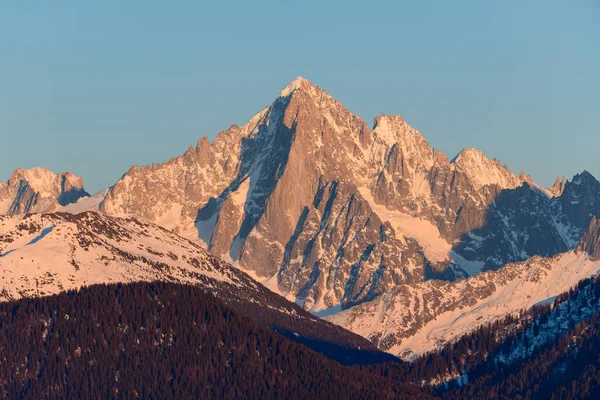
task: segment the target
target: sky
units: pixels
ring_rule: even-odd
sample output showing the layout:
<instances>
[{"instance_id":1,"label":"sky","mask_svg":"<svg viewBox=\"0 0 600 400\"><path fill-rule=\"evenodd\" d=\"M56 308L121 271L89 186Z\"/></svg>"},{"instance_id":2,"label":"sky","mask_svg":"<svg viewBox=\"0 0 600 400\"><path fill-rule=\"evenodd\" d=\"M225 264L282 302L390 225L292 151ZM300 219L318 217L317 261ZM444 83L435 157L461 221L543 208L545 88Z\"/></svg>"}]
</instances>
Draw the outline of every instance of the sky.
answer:
<instances>
[{"instance_id":1,"label":"sky","mask_svg":"<svg viewBox=\"0 0 600 400\"><path fill-rule=\"evenodd\" d=\"M286 84L301 75L324 89L371 125L374 117L383 113L401 115L435 147L452 157L465 147L475 147L508 165L513 172L526 171L540 184L551 186L557 176L571 176L585 169L600 179L600 2L593 0L565 0L345 1L160 1L0 0L0 182L8 179L15 168L41 166L57 172L70 171L83 177L86 189L92 193L115 183L132 165L152 164L181 154L203 136L214 137L234 123L241 125L274 99Z\"/></svg>"}]
</instances>

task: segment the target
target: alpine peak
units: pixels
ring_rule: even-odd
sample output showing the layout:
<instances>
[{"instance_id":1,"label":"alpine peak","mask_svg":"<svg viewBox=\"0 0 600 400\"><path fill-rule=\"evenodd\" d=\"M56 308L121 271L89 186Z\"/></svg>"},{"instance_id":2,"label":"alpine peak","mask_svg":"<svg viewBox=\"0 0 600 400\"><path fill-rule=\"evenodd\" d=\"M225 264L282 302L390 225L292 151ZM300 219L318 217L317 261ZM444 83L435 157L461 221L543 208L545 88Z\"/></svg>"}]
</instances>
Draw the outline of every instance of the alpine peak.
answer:
<instances>
[{"instance_id":1,"label":"alpine peak","mask_svg":"<svg viewBox=\"0 0 600 400\"><path fill-rule=\"evenodd\" d=\"M50 212L61 206L75 202L81 197L89 196L83 187L83 182L81 178L71 173L67 172L56 174L45 168L35 167L28 170L21 168L15 170L8 181L0 184L0 214L18 214L32 212Z\"/></svg>"},{"instance_id":2,"label":"alpine peak","mask_svg":"<svg viewBox=\"0 0 600 400\"><path fill-rule=\"evenodd\" d=\"M279 96L282 97L286 97L290 95L295 91L307 86L314 86L311 82L304 78L300 76L299 76L292 81L280 92Z\"/></svg>"},{"instance_id":3,"label":"alpine peak","mask_svg":"<svg viewBox=\"0 0 600 400\"><path fill-rule=\"evenodd\" d=\"M481 187L489 185L496 185L505 188L514 188L520 185L523 180L515 175L505 166L495 159L491 160L481 151L474 148L465 148L451 161L455 168L464 172L469 176L472 183L477 187Z\"/></svg>"}]
</instances>

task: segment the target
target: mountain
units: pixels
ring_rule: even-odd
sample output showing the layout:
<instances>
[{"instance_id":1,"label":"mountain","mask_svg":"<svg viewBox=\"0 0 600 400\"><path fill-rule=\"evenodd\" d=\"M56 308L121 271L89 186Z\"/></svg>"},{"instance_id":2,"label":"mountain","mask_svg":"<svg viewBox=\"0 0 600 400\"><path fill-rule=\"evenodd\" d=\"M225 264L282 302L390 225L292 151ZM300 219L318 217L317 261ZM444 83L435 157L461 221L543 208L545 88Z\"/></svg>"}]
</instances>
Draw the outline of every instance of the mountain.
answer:
<instances>
[{"instance_id":1,"label":"mountain","mask_svg":"<svg viewBox=\"0 0 600 400\"><path fill-rule=\"evenodd\" d=\"M560 196L552 196L532 183L525 183L521 186L512 190L503 190L488 208L485 225L466 234L454 247L454 251L468 260L480 263L483 269L495 269L509 262L525 260L535 255L549 257L575 248L593 216L600 216L600 183L589 172L585 171L565 183Z\"/></svg>"},{"instance_id":2,"label":"mountain","mask_svg":"<svg viewBox=\"0 0 600 400\"><path fill-rule=\"evenodd\" d=\"M508 264L498 270L484 272L475 276L453 282L438 280L429 280L421 283L399 285L374 300L364 303L328 317L326 319L371 340L382 349L406 359L411 359L451 343L480 326L544 303L551 302L555 297L577 285L582 280L600 273L600 258L596 256L600 245L598 238L599 223L594 217L576 250L563 253L550 258L535 256L526 261Z\"/></svg>"},{"instance_id":3,"label":"mountain","mask_svg":"<svg viewBox=\"0 0 600 400\"><path fill-rule=\"evenodd\" d=\"M30 214L18 216L0 216L0 267L2 274L0 281L0 300L6 301L24 298L46 296L91 285L121 282L160 281L195 285L214 294L242 314L265 326L275 330L344 363L356 363L391 358L377 350L370 342L337 326L321 320L260 285L243 272L214 257L196 244L156 225L138 221L132 218L113 218L93 211L73 215L68 213Z\"/></svg>"},{"instance_id":4,"label":"mountain","mask_svg":"<svg viewBox=\"0 0 600 400\"><path fill-rule=\"evenodd\" d=\"M600 216L600 183L587 172L545 190L525 174L515 175L505 166L475 149L465 149L452 159L433 147L400 116L380 115L371 127L323 90L302 77L295 79L273 101L242 127L234 125L217 135L211 144L205 137L179 157L162 164L131 168L110 190L100 209L112 216L131 216L156 223L203 244L216 256L229 260L274 290L314 312L324 315L378 298L392 288L437 279L454 280L535 256L551 257L574 249L593 215Z\"/></svg>"},{"instance_id":5,"label":"mountain","mask_svg":"<svg viewBox=\"0 0 600 400\"><path fill-rule=\"evenodd\" d=\"M372 375L377 382L373 393L391 397L393 381L435 386L442 397L550 396L566 392L553 383L554 376L582 384L585 396L597 389L588 383L599 376L593 368L600 287L594 277L600 272L600 182L587 171L558 181L550 188L541 187L524 172L515 176L505 164L469 147L451 159L435 148L400 116L378 115L371 127L322 89L300 76L283 89L274 101L242 126L234 125L217 135L212 144L204 137L182 155L162 164L131 168L114 186L89 197L80 179L68 173L56 175L44 169L16 170L10 180L0 186L0 300L14 304L45 304L46 300L24 299L58 294L71 289L86 291L89 285L144 282L169 282L174 293L189 285L216 297L235 312L275 334L266 340L291 339L346 365L373 364L360 369L344 370L360 382ZM271 347L254 365L274 375L272 355ZM324 376L343 372L320 364L315 388ZM10 364L19 373L32 377L28 355L25 363ZM579 337L585 345L583 371L576 365ZM31 384L4 386L5 393L26 393ZM247 389L246 382L236 387L229 373L225 374L234 396ZM214 328L223 335L241 333L220 323ZM148 284L129 285L147 296ZM246 364L241 364L245 379L254 379ZM563 366L578 367L576 375L567 375ZM261 393L276 397L271 387L259 387ZM222 344L210 342L211 358ZM230 355L248 341L228 347ZM312 353L302 353L300 358L312 360ZM230 356L222 368L232 368ZM530 388L538 375L541 384ZM405 364L394 355L412 361ZM570 345L567 334L577 339Z\"/></svg>"},{"instance_id":6,"label":"mountain","mask_svg":"<svg viewBox=\"0 0 600 400\"><path fill-rule=\"evenodd\" d=\"M197 147L164 164L132 169L112 188L102 206L103 211L112 215L132 215L174 228L178 232L202 239L213 254L234 261L242 268L266 279L278 273L276 285L280 292L302 302L307 309L322 309L339 304L341 300L357 301L401 282L422 280L423 274L423 255L418 253L416 241L397 239L392 229L371 212L369 205L357 191L358 186L367 185L370 161L381 162L388 145L379 139L370 151L375 139L370 130L360 118L346 111L339 102L306 80L299 78L283 90L277 100L259 113L244 127L234 126L218 135L212 145L205 139L200 140ZM406 261L386 268L389 259Z\"/></svg>"},{"instance_id":7,"label":"mountain","mask_svg":"<svg viewBox=\"0 0 600 400\"><path fill-rule=\"evenodd\" d=\"M90 195L84 190L82 179L68 172L57 174L43 168L33 168L28 170L18 169L13 172L9 180L0 184L0 214L14 215L35 212L52 212L63 206L74 203L81 198Z\"/></svg>"},{"instance_id":8,"label":"mountain","mask_svg":"<svg viewBox=\"0 0 600 400\"><path fill-rule=\"evenodd\" d=\"M0 304L0 339L3 344L3 358L0 373L0 396L4 398L160 398L277 399L281 398L360 399L430 399L435 398L413 385L400 383L358 367L343 366L255 323L200 287L163 282L139 282L126 284L97 285L42 298L25 299Z\"/></svg>"},{"instance_id":9,"label":"mountain","mask_svg":"<svg viewBox=\"0 0 600 400\"><path fill-rule=\"evenodd\" d=\"M579 243L594 216L600 216L600 182L585 171L546 190L524 173L515 176L506 166L475 149L465 149L452 159L433 147L400 116L380 115L371 128L325 91L302 77L296 79L246 124L219 133L212 144L205 137L179 157L162 164L132 168L107 192L60 209L72 212L94 207L117 222L134 218L156 224L203 245L216 257L225 259L291 301L371 340L380 348L408 359L452 340L486 322L555 296L596 271L596 264ZM428 337L421 343L412 343L420 336Z\"/></svg>"}]
</instances>

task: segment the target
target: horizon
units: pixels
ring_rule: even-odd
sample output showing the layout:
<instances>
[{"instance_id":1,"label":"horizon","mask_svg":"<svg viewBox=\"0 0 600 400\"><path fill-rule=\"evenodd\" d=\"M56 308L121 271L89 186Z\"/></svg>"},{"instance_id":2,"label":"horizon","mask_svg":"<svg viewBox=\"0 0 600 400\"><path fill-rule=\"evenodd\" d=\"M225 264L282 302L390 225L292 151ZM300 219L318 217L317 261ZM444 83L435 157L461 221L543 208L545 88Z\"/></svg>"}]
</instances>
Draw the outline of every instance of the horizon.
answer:
<instances>
[{"instance_id":1,"label":"horizon","mask_svg":"<svg viewBox=\"0 0 600 400\"><path fill-rule=\"evenodd\" d=\"M600 177L600 164L595 150L600 144L600 116L595 110L600 91L600 54L590 50L600 45L600 6L591 2L564 4L558 1L523 4L481 4L471 1L436 6L383 2L361 11L351 6L268 2L264 5L198 5L188 1L178 8L155 2L144 3L144 7L107 0L101 4L78 4L63 8L46 5L4 4L0 15L4 62L2 86L7 94L0 104L0 129L6 137L0 151L0 181L5 181L16 168L44 167L56 173L68 171L82 177L87 191L93 194L114 184L131 167L163 162L182 153L204 136L212 142L217 134L233 124L243 125L296 76L303 76L332 95L371 127L373 118L380 114L400 115L433 146L451 158L465 148L475 148L502 162L517 176L522 170L541 186L550 187L558 176L570 178L585 170ZM292 29L278 28L283 19Z\"/></svg>"}]
</instances>

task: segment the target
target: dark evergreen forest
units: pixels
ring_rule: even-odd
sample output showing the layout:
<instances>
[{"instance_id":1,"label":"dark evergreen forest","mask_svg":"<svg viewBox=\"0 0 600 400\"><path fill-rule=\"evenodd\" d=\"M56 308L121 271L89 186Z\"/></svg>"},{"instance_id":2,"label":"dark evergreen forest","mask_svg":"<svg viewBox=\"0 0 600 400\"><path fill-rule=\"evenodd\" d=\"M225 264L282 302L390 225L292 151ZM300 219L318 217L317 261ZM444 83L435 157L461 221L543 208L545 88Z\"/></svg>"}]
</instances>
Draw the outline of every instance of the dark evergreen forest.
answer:
<instances>
[{"instance_id":1,"label":"dark evergreen forest","mask_svg":"<svg viewBox=\"0 0 600 400\"><path fill-rule=\"evenodd\" d=\"M600 278L586 280L549 303L481 327L452 344L408 363L399 361L377 362L366 365L343 365L302 344L302 338L287 332L283 335L244 315L202 288L165 282L99 285L41 298L0 303L0 398L242 398L395 399L443 398L454 399L571 399L600 398ZM339 346L337 354L346 351Z\"/></svg>"},{"instance_id":2,"label":"dark evergreen forest","mask_svg":"<svg viewBox=\"0 0 600 400\"><path fill-rule=\"evenodd\" d=\"M160 282L93 286L48 297L0 304L0 396L6 398L96 398L205 398L226 399L253 398L257 399L282 398L347 398L366 399L397 398L410 399L431 397L416 386L381 377L363 368L345 366L276 333L239 314L217 298L197 287Z\"/></svg>"}]
</instances>

